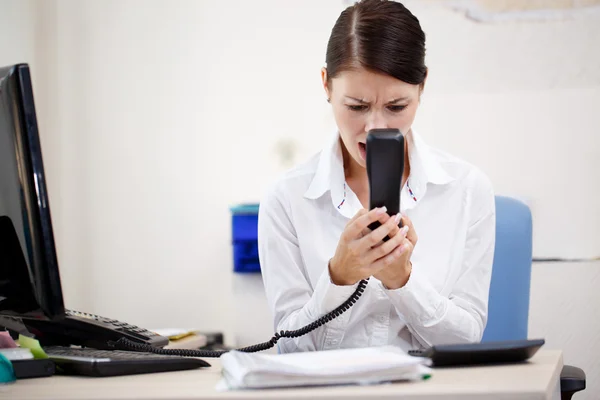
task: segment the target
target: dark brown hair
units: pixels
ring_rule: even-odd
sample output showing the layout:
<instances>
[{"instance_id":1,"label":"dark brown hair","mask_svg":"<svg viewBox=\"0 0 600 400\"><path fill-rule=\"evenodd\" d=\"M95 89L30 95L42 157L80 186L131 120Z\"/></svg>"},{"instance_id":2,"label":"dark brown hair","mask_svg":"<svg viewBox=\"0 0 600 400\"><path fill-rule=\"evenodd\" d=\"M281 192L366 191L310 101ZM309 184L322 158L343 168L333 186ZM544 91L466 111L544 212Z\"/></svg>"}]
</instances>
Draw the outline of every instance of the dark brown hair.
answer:
<instances>
[{"instance_id":1,"label":"dark brown hair","mask_svg":"<svg viewBox=\"0 0 600 400\"><path fill-rule=\"evenodd\" d=\"M389 75L410 84L423 84L428 71L425 65L425 35L417 18L402 4L396 1L378 0L362 0L347 8L341 13L334 26L328 43L326 55L327 70L329 79L335 78L340 72L362 68Z\"/></svg>"}]
</instances>

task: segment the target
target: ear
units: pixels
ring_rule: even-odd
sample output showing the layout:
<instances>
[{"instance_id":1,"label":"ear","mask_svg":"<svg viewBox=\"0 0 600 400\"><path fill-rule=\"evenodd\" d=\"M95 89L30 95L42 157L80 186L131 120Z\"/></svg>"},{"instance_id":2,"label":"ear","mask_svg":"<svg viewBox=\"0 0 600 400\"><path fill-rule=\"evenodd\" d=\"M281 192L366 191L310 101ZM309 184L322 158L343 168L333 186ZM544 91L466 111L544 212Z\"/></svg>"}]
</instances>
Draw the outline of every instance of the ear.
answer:
<instances>
[{"instance_id":1,"label":"ear","mask_svg":"<svg viewBox=\"0 0 600 400\"><path fill-rule=\"evenodd\" d=\"M321 70L321 75L323 87L327 97L328 101L331 97L331 91L329 86L329 82L327 69L324 66Z\"/></svg>"}]
</instances>

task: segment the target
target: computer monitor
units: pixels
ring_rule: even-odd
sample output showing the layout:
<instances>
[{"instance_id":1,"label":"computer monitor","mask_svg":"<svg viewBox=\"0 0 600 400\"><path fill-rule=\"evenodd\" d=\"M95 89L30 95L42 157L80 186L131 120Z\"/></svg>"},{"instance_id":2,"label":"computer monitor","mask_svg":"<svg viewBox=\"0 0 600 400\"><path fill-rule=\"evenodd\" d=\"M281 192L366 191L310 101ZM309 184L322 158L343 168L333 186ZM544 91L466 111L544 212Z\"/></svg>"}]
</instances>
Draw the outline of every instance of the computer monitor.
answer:
<instances>
[{"instance_id":1,"label":"computer monitor","mask_svg":"<svg viewBox=\"0 0 600 400\"><path fill-rule=\"evenodd\" d=\"M30 70L26 63L0 68L0 315L11 316L28 319L61 320L65 314L47 190L35 109Z\"/></svg>"}]
</instances>

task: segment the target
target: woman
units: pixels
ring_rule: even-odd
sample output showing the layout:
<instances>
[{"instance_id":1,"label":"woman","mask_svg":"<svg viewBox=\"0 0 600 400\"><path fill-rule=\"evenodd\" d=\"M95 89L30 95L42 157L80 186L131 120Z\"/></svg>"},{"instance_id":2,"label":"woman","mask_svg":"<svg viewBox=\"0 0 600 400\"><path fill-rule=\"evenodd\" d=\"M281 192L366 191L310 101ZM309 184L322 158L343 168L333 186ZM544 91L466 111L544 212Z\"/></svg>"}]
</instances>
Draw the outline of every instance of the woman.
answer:
<instances>
[{"instance_id":1,"label":"woman","mask_svg":"<svg viewBox=\"0 0 600 400\"><path fill-rule=\"evenodd\" d=\"M487 321L487 305L495 238L495 214L493 189L487 177L474 166L428 146L411 127L417 111L427 75L425 63L425 36L416 17L401 4L393 1L365 0L343 10L332 31L327 48L326 67L322 69L322 83L339 129L328 146L307 162L289 171L273 185L261 203L259 215L259 253L268 302L273 313L276 331L299 329L339 306L354 292L360 280L370 278L363 295L347 312L307 335L293 339L283 338L278 343L280 352L308 351L393 344L408 350L443 343L478 342L481 338ZM367 132L375 128L398 128L405 136L405 164L401 195L401 215L388 215L384 208L367 211L369 198L365 145ZM383 224L372 232L366 227L377 220ZM381 241L387 234L392 238L388 242ZM403 229L397 228L401 218Z\"/></svg>"}]
</instances>

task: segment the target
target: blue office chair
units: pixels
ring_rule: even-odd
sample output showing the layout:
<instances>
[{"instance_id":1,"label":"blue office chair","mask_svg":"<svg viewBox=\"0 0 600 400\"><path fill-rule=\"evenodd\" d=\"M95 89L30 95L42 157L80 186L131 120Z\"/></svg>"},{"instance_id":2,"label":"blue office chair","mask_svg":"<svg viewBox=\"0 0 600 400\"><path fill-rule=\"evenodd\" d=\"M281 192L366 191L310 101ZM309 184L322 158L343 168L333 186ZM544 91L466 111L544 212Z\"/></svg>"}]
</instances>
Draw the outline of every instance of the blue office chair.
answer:
<instances>
[{"instance_id":1,"label":"blue office chair","mask_svg":"<svg viewBox=\"0 0 600 400\"><path fill-rule=\"evenodd\" d=\"M528 339L528 319L532 258L532 218L530 210L527 205L513 198L496 196L496 240L488 308L488 320L482 341L496 341ZM561 399L569 400L575 392L585 389L585 374L580 368L565 365L561 373Z\"/></svg>"}]
</instances>

